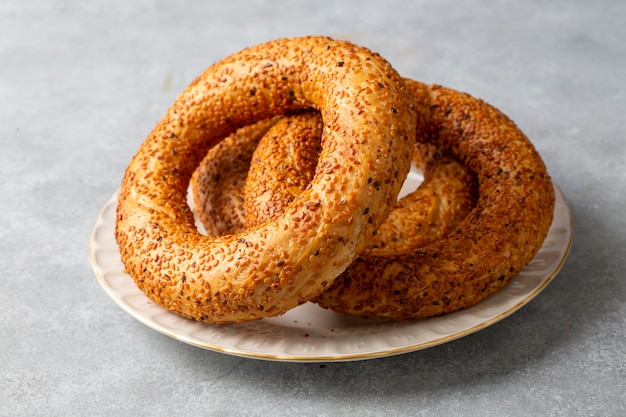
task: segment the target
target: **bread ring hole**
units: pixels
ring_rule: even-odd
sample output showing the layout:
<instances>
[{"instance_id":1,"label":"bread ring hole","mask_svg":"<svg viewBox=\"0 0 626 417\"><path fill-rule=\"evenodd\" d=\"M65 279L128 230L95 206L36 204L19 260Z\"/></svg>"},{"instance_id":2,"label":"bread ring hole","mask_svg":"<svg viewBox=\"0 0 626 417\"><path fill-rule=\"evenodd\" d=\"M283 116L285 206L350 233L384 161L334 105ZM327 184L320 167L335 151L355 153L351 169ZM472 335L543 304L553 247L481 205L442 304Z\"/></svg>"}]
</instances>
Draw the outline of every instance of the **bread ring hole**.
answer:
<instances>
[{"instance_id":1,"label":"bread ring hole","mask_svg":"<svg viewBox=\"0 0 626 417\"><path fill-rule=\"evenodd\" d=\"M404 197L413 192L421 185L424 180L424 176L423 172L413 165L412 165L408 175L398 195L398 201Z\"/></svg>"}]
</instances>

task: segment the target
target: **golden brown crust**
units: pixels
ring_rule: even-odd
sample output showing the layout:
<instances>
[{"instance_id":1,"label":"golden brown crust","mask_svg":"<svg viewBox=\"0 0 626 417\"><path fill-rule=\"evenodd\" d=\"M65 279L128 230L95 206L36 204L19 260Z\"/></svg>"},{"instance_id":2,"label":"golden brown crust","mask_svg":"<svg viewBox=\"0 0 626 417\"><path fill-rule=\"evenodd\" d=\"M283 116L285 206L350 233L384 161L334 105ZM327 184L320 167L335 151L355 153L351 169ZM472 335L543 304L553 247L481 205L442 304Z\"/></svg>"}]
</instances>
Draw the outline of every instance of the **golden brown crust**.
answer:
<instances>
[{"instance_id":1,"label":"golden brown crust","mask_svg":"<svg viewBox=\"0 0 626 417\"><path fill-rule=\"evenodd\" d=\"M419 162L424 174L424 181L417 189L396 202L389 216L372 237L360 255L392 256L424 246L448 234L469 213L475 202L475 183L474 174L453 158L439 151L432 145L416 143L413 159ZM245 183L244 208L247 226L252 228L272 219L279 214L306 189L315 173L322 132L321 119L317 113L310 112L286 117L272 126L259 142L254 152ZM206 208L199 199L200 212ZM227 188L230 179L224 178L224 184ZM204 198L212 193L205 191ZM241 191L234 191L239 196Z\"/></svg>"},{"instance_id":2,"label":"golden brown crust","mask_svg":"<svg viewBox=\"0 0 626 417\"><path fill-rule=\"evenodd\" d=\"M445 224L437 223L437 212L447 203L428 204L427 186L415 192L427 198L419 203L406 201L407 206L396 207L359 257L316 301L322 306L339 312L367 317L412 318L437 315L473 305L502 286L531 260L541 246L552 220L554 200L552 184L542 161L530 142L510 120L495 108L466 94L442 87L434 86L427 88L421 83L408 81L416 101L420 103L417 116L427 114L426 144L417 142L414 160L421 165L427 164L425 185L433 185L433 200L448 196L447 205L464 201L462 196L456 196L447 188L459 165L436 163L442 158L441 149L451 150L466 164L478 173L479 191L478 203L469 216L460 207L450 207L450 213L460 214ZM422 209L445 233L430 241L412 240L411 236L425 232L409 216ZM266 145L264 137L254 154L264 159L264 175L254 179L254 183L261 183L272 175L272 168L288 162L273 159L281 153ZM252 179L248 177L246 199L254 200L257 196L249 191L263 186L249 187ZM282 186L283 182L270 183L264 194ZM259 212L263 215L272 214L270 209ZM265 146L270 152L262 152Z\"/></svg>"},{"instance_id":3,"label":"golden brown crust","mask_svg":"<svg viewBox=\"0 0 626 417\"><path fill-rule=\"evenodd\" d=\"M272 219L284 211L291 202L296 199L314 178L317 161L321 148L321 138L323 130L323 122L319 112L310 111L302 113L286 116L279 121L259 140L258 145L253 154L245 182L244 203L244 209L247 227L253 228L266 221Z\"/></svg>"},{"instance_id":4,"label":"golden brown crust","mask_svg":"<svg viewBox=\"0 0 626 417\"><path fill-rule=\"evenodd\" d=\"M504 285L530 262L542 245L552 220L554 207L554 192L552 183L542 160L531 143L509 118L483 101L445 87L430 86L430 124L428 141L450 151L477 174L479 191L477 205L454 232L426 247L396 259L363 257L352 265L316 300L320 305L339 312L369 317L409 318L430 316L449 312L474 305Z\"/></svg>"},{"instance_id":5,"label":"golden brown crust","mask_svg":"<svg viewBox=\"0 0 626 417\"><path fill-rule=\"evenodd\" d=\"M413 251L437 241L452 232L474 207L476 199L476 184L474 174L451 156L438 153L425 157L424 180L417 189L400 199L394 206L389 215L357 259L367 257L392 257ZM413 154L419 154L419 150Z\"/></svg>"},{"instance_id":6,"label":"golden brown crust","mask_svg":"<svg viewBox=\"0 0 626 417\"><path fill-rule=\"evenodd\" d=\"M416 143L413 158L424 172L424 181L416 190L398 201L385 221L355 262L376 262L377 258L385 257L388 261L416 250L448 235L467 215L474 206L476 196L475 177L468 169L432 144ZM247 225L252 228L277 216L306 189L315 172L317 155L322 132L321 119L317 113L309 112L283 118L270 128L259 142L251 161L246 182L245 202ZM207 208L203 201L215 191L205 190L198 200L197 208L200 213ZM228 149L233 153L237 153L237 149L231 144L224 143L224 154L216 156L227 160ZM222 184L229 189L230 177L221 177L217 187ZM342 300L359 295L343 293ZM204 161L197 170L204 170ZM241 190L235 190L235 195L241 195ZM353 264L348 269L360 269ZM202 185L197 185L196 190L202 190ZM404 306L395 306L398 310Z\"/></svg>"},{"instance_id":7,"label":"golden brown crust","mask_svg":"<svg viewBox=\"0 0 626 417\"><path fill-rule=\"evenodd\" d=\"M144 142L126 170L118 202L116 237L126 269L141 290L162 306L183 316L207 322L239 321L278 315L316 296L351 262L386 216L408 171L415 123L411 100L404 81L384 59L364 48L327 38L311 37L277 40L246 49L223 60L208 69L183 92ZM211 238L199 234L186 201L189 179L208 149L238 128L289 111L314 108L321 112L326 130L319 165L325 169L318 171L309 188L277 219L251 231L227 237ZM372 178L382 185L378 189L367 182Z\"/></svg>"},{"instance_id":8,"label":"golden brown crust","mask_svg":"<svg viewBox=\"0 0 626 417\"><path fill-rule=\"evenodd\" d=\"M216 237L221 235L238 233L246 231L246 220L244 202L244 188L251 159L259 141L275 122L278 118L271 118L241 128L211 148L199 166L194 172L190 183L195 207L201 207L196 212L208 236Z\"/></svg>"}]
</instances>

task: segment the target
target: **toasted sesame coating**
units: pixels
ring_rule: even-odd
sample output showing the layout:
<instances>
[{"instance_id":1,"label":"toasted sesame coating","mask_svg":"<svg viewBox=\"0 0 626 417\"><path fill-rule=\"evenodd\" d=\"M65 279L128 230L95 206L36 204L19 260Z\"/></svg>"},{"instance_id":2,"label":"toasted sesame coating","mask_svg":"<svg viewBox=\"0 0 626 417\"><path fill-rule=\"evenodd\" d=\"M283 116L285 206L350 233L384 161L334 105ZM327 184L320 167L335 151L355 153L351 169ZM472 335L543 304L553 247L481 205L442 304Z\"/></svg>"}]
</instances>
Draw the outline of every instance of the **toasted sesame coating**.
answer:
<instances>
[{"instance_id":1,"label":"toasted sesame coating","mask_svg":"<svg viewBox=\"0 0 626 417\"><path fill-rule=\"evenodd\" d=\"M407 253L435 242L451 233L468 214L475 205L477 196L476 176L465 166L449 155L437 151L424 160L427 165L423 168L424 180L417 189L400 199L395 205L387 218L380 227L355 262L368 257L391 257ZM416 143L414 155L419 154L424 147L422 143Z\"/></svg>"},{"instance_id":2,"label":"toasted sesame coating","mask_svg":"<svg viewBox=\"0 0 626 417\"><path fill-rule=\"evenodd\" d=\"M386 60L363 47L322 37L307 37L276 40L245 49L211 66L184 90L140 147L127 168L121 185L117 211L116 237L126 270L143 292L160 305L183 316L211 323L242 321L278 315L320 294L356 257L372 234L387 216L409 169L416 121L412 102L405 82ZM222 237L204 237L195 228L193 216L186 202L186 194L192 174L209 149L239 128L283 113L313 108L322 114L325 132L319 163L334 168L315 176L310 186L282 215L254 230ZM382 186L374 187L367 181L372 177ZM361 214L369 206L368 215Z\"/></svg>"},{"instance_id":3,"label":"toasted sesame coating","mask_svg":"<svg viewBox=\"0 0 626 417\"><path fill-rule=\"evenodd\" d=\"M215 171L214 166L224 166L238 153L236 144L228 139L220 143L223 152L219 156L210 152L197 169L192 180L197 215L205 225L237 223L237 227L255 228L281 214L309 185L315 174L323 129L321 117L316 111L286 116L276 122L259 141L251 135L249 141L258 145L249 159L249 164L240 171L228 170L228 175L220 175L216 181L212 179ZM424 181L416 190L397 201L387 219L371 237L361 255L391 256L424 246L450 233L474 206L476 190L474 174L453 158L440 152L432 144L416 143L413 159L424 174ZM229 209L230 201L244 199L243 207L235 214ZM206 215L210 211L219 211L223 217L219 219ZM214 202L218 195L226 197L217 208ZM235 227L222 230L222 234L235 233ZM242 209L246 220L241 223ZM241 184L245 182L245 193Z\"/></svg>"},{"instance_id":4,"label":"toasted sesame coating","mask_svg":"<svg viewBox=\"0 0 626 417\"><path fill-rule=\"evenodd\" d=\"M418 119L416 150L413 155L414 161L425 169L425 182L414 194L424 196L422 200L412 201L410 197L400 201L360 255L332 285L314 301L337 312L362 316L401 319L438 315L474 305L505 284L531 260L542 245L552 220L554 205L553 187L544 164L531 143L512 121L495 108L466 94L438 86L429 86L407 79L415 101ZM259 197L250 191L264 189L263 195L277 191L275 195L288 195L285 200L295 200L297 195L285 186L285 172L296 178L299 174L296 164L287 166L294 157L279 159L284 153L276 149L275 139L268 144L266 135L260 142L250 169L251 174L256 163L262 167L263 175L249 176L246 182L246 203ZM467 168L477 172L478 198L475 207L467 203L472 180ZM430 223L443 233L429 240L427 226L420 228L421 222ZM464 167L442 155L442 151L451 151L469 168ZM296 142L283 139L285 150ZM459 182L463 175L469 175L468 183ZM274 173L282 177L280 181L270 180ZM271 215L270 208L257 213ZM266 184L251 186L252 181ZM451 211L441 211L447 206Z\"/></svg>"},{"instance_id":5,"label":"toasted sesame coating","mask_svg":"<svg viewBox=\"0 0 626 417\"><path fill-rule=\"evenodd\" d=\"M317 161L321 148L321 140L323 129L323 122L319 112L311 111L303 113L285 116L273 126L260 140L252 156L245 183L244 198L244 209L247 227L253 228L266 221L272 219L284 211L291 202L296 199L314 178Z\"/></svg>"},{"instance_id":6,"label":"toasted sesame coating","mask_svg":"<svg viewBox=\"0 0 626 417\"><path fill-rule=\"evenodd\" d=\"M492 106L467 94L439 86L429 86L429 117L427 141L445 150L449 151L477 175L478 197L476 205L465 219L448 236L400 257L362 257L345 271L316 301L322 306L338 312L368 317L382 317L400 319L432 316L450 312L474 305L504 285L530 262L542 245L552 221L554 208L554 188L543 161L532 144L508 117ZM413 90L420 85L408 83Z\"/></svg>"},{"instance_id":7,"label":"toasted sesame coating","mask_svg":"<svg viewBox=\"0 0 626 417\"><path fill-rule=\"evenodd\" d=\"M246 217L244 203L244 188L251 159L259 141L270 128L281 116L264 120L254 124L242 127L210 149L198 168L194 172L191 181L192 193L195 207L201 207L201 210L196 210L196 214L204 227L208 236L218 236L243 232L246 228Z\"/></svg>"}]
</instances>

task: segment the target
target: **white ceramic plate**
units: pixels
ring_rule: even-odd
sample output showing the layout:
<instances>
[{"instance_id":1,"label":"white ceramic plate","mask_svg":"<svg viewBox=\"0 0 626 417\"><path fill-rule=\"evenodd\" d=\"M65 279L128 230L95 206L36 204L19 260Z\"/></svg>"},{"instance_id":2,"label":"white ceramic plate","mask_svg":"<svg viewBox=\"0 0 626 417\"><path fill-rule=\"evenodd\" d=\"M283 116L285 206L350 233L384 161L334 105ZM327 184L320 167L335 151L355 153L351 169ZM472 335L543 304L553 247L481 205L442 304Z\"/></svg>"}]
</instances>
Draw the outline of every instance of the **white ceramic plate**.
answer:
<instances>
[{"instance_id":1,"label":"white ceramic plate","mask_svg":"<svg viewBox=\"0 0 626 417\"><path fill-rule=\"evenodd\" d=\"M571 214L561 191L555 187L556 201L554 221L543 246L533 261L504 287L480 303L470 308L440 316L426 319L395 321L364 319L337 314L308 303L291 310L282 316L250 322L224 325L205 324L181 317L164 309L145 296L125 272L114 237L114 231L117 194L113 195L102 208L90 235L90 259L98 280L109 296L127 312L144 324L162 333L186 343L210 350L241 356L269 360L303 362L324 362L358 360L395 355L435 346L467 335L489 326L512 314L539 294L561 269L572 243L572 225ZM414 189L421 180L419 173L412 172L406 181L405 189Z\"/></svg>"}]
</instances>

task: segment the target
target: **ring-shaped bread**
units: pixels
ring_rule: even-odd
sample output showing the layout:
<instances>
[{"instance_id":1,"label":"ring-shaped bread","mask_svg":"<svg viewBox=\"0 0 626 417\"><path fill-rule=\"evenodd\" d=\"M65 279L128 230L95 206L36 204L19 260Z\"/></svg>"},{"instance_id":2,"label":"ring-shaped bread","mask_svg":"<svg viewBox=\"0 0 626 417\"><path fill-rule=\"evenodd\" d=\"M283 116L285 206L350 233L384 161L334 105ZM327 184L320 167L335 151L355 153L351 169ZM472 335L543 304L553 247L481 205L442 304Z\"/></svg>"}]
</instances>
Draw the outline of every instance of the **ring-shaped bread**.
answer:
<instances>
[{"instance_id":1,"label":"ring-shaped bread","mask_svg":"<svg viewBox=\"0 0 626 417\"><path fill-rule=\"evenodd\" d=\"M244 190L251 159L260 140L280 117L260 121L251 125L244 126L212 147L204 158L199 167L195 170L190 183L194 206L197 208L195 212L207 235L215 237L223 235L244 232L246 228L246 214L244 204Z\"/></svg>"},{"instance_id":2,"label":"ring-shaped bread","mask_svg":"<svg viewBox=\"0 0 626 417\"><path fill-rule=\"evenodd\" d=\"M194 173L192 187L197 216L210 235L230 234L257 227L281 214L309 185L315 174L323 126L319 113L310 111L283 116L271 125L264 123L262 132L254 126L252 131L247 127L221 142L209 152ZM455 228L474 206L476 188L474 174L453 158L438 151L434 146L417 142L412 161L423 172L424 179L420 186L397 201L388 217L370 239L360 255L392 256L398 253L422 247L446 235ZM248 149L245 155L238 151L242 148Z\"/></svg>"},{"instance_id":3,"label":"ring-shaped bread","mask_svg":"<svg viewBox=\"0 0 626 417\"><path fill-rule=\"evenodd\" d=\"M552 220L554 204L553 186L543 162L531 143L512 121L498 110L482 101L448 88L431 86L408 80L417 107L418 119L427 119L426 123L418 123L418 140L424 128L429 142L438 148L449 150L477 174L479 188L477 205L452 233L424 247L410 242L383 250L378 247L364 250L357 259L316 301L322 306L338 312L368 317L413 318L442 314L474 305L502 286L531 260L542 245ZM264 144L268 150L259 175L254 173L254 159L246 186L246 199L254 200L260 195L270 194L284 182L267 180L274 175L283 175L275 168L290 162L280 151ZM399 229L408 229L407 216L392 211L376 237L385 236L384 225ZM272 208L252 212L267 216ZM298 171L293 163L289 170Z\"/></svg>"},{"instance_id":4,"label":"ring-shaped bread","mask_svg":"<svg viewBox=\"0 0 626 417\"><path fill-rule=\"evenodd\" d=\"M319 37L282 39L255 46L234 54L210 67L184 90L143 143L126 170L120 190L117 211L116 238L126 270L143 292L160 305L183 316L206 322L242 321L281 314L317 295L352 262L387 215L408 172L415 127L415 116L405 82L386 60L366 49L346 42ZM301 199L275 220L249 232L225 237L211 238L198 233L186 199L189 179L208 149L240 127L290 111L313 107L321 112L326 130L319 163L321 168Z\"/></svg>"},{"instance_id":5,"label":"ring-shaped bread","mask_svg":"<svg viewBox=\"0 0 626 417\"><path fill-rule=\"evenodd\" d=\"M432 316L454 311L474 305L503 286L532 260L542 245L552 223L554 208L554 188L544 162L533 145L513 121L496 108L479 99L452 89L434 85L424 90L423 84L408 81L414 97L427 98L419 105L429 110L428 141L440 148L449 151L477 175L478 197L476 205L465 219L448 236L400 257L363 257L349 267L316 301L321 306L338 312L363 316L401 319Z\"/></svg>"},{"instance_id":6,"label":"ring-shaped bread","mask_svg":"<svg viewBox=\"0 0 626 417\"><path fill-rule=\"evenodd\" d=\"M424 180L420 185L395 203L388 217L381 225L374 236L370 237L367 245L359 255L391 256L424 246L448 234L469 213L475 202L475 179L473 173L453 158L440 152L433 146L416 141L413 157L416 166L424 175ZM320 141L320 137L323 133L321 121L317 114L309 112L285 117L275 123L260 140L253 154L245 183L244 208L247 228L253 228L283 212L308 186L315 173ZM424 124L420 124L415 135L425 137Z\"/></svg>"}]
</instances>

